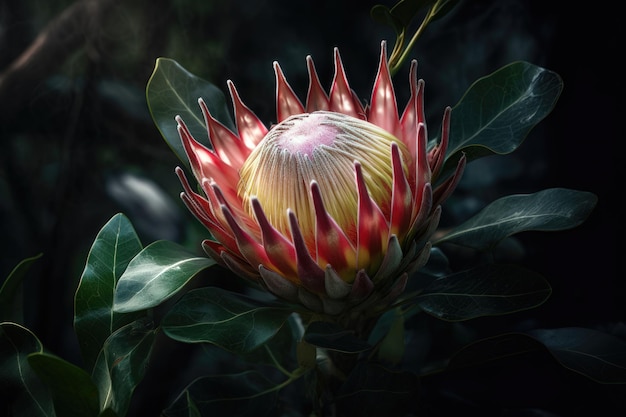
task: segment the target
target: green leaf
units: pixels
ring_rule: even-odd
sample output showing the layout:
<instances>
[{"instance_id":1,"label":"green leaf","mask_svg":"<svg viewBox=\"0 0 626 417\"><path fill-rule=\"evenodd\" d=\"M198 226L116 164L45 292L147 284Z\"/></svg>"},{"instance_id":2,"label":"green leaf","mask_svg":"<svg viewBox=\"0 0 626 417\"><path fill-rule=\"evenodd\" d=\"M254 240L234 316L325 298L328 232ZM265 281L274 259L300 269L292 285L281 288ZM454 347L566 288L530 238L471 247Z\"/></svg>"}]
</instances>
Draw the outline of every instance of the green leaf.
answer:
<instances>
[{"instance_id":1,"label":"green leaf","mask_svg":"<svg viewBox=\"0 0 626 417\"><path fill-rule=\"evenodd\" d=\"M352 330L347 330L334 323L318 321L309 324L305 332L304 339L307 342L318 347L346 353L355 353L364 351L372 347L365 341L357 338Z\"/></svg>"},{"instance_id":2,"label":"green leaf","mask_svg":"<svg viewBox=\"0 0 626 417\"><path fill-rule=\"evenodd\" d=\"M530 130L552 111L563 88L563 83L559 75L553 72L526 62L514 62L473 83L456 106L452 109L449 142L444 169L446 173L452 172L463 152L469 161L492 154L507 154L512 152L523 142Z\"/></svg>"},{"instance_id":3,"label":"green leaf","mask_svg":"<svg viewBox=\"0 0 626 417\"><path fill-rule=\"evenodd\" d=\"M184 295L174 307L170 310L161 323L165 334L174 339L182 342L191 343L208 342L233 352L243 353L249 352L265 343L277 333L292 312L288 309L270 306L240 294L231 292L215 287L209 287L193 290Z\"/></svg>"},{"instance_id":4,"label":"green leaf","mask_svg":"<svg viewBox=\"0 0 626 417\"><path fill-rule=\"evenodd\" d=\"M536 307L544 302L551 293L551 288L545 279L540 275L516 265L507 265L487 264L470 270L457 273L436 280L414 299L425 312L438 318L449 321L458 321L467 320L482 316L498 315L507 314Z\"/></svg>"},{"instance_id":5,"label":"green leaf","mask_svg":"<svg viewBox=\"0 0 626 417\"><path fill-rule=\"evenodd\" d=\"M482 250L492 248L505 238L519 232L530 231L554 231L568 229L578 226L587 218L597 202L597 197L592 193L560 188L554 188L527 195L513 195L502 198L493 202L468 221L454 228L433 244L447 242Z\"/></svg>"},{"instance_id":6,"label":"green leaf","mask_svg":"<svg viewBox=\"0 0 626 417\"><path fill-rule=\"evenodd\" d=\"M201 271L215 264L215 260L205 257L199 257L177 243L166 241L156 241L145 248L132 259L118 282L114 297L114 311L119 313L143 310L156 306L173 296L192 278Z\"/></svg>"},{"instance_id":7,"label":"green leaf","mask_svg":"<svg viewBox=\"0 0 626 417\"><path fill-rule=\"evenodd\" d=\"M248 371L243 373L228 375L218 375L199 378L192 382L162 414L165 417L220 416L252 417L282 415L275 409L277 401L278 386L257 371Z\"/></svg>"},{"instance_id":8,"label":"green leaf","mask_svg":"<svg viewBox=\"0 0 626 417\"><path fill-rule=\"evenodd\" d=\"M626 342L612 335L592 329L573 327L564 328L531 330L528 334L545 345L557 360L565 367L600 383L619 384L626 384Z\"/></svg>"},{"instance_id":9,"label":"green leaf","mask_svg":"<svg viewBox=\"0 0 626 417\"><path fill-rule=\"evenodd\" d=\"M371 362L359 362L340 389L336 398L338 406L339 415L354 416L395 416L414 415L408 411L416 409L416 400L419 396L418 391L419 382L416 375L409 372L392 370Z\"/></svg>"},{"instance_id":10,"label":"green leaf","mask_svg":"<svg viewBox=\"0 0 626 417\"><path fill-rule=\"evenodd\" d=\"M224 94L214 85L192 74L175 61L167 58L158 58L153 72L147 84L146 91L146 96L150 112L154 121L160 132L170 147L181 160L188 165L187 157L178 134L175 116L180 115L195 139L206 144L208 136L205 122L198 103L199 97L204 100L212 115L223 124L233 130L233 123L229 114Z\"/></svg>"},{"instance_id":11,"label":"green leaf","mask_svg":"<svg viewBox=\"0 0 626 417\"><path fill-rule=\"evenodd\" d=\"M100 410L110 409L120 416L124 416L128 409L132 394L139 383L143 379L155 340L156 331L152 328L153 324L147 319L142 319L131 323L117 330L106 340L101 353L96 362L92 376L99 392Z\"/></svg>"},{"instance_id":12,"label":"green leaf","mask_svg":"<svg viewBox=\"0 0 626 417\"><path fill-rule=\"evenodd\" d=\"M36 256L24 259L14 268L5 280L0 288L0 321L8 321L23 322L21 284L27 272L32 264L42 256L41 253Z\"/></svg>"},{"instance_id":13,"label":"green leaf","mask_svg":"<svg viewBox=\"0 0 626 417\"><path fill-rule=\"evenodd\" d=\"M105 340L116 330L138 318L140 314L118 314L113 311L113 302L116 284L132 258L141 251L142 245L132 225L126 216L122 214L116 214L105 224L96 237L88 255L86 263L75 296L75 309L74 326L83 358L87 367L92 368Z\"/></svg>"},{"instance_id":14,"label":"green leaf","mask_svg":"<svg viewBox=\"0 0 626 417\"><path fill-rule=\"evenodd\" d=\"M44 385L30 365L28 359L29 354L43 352L43 346L36 336L27 328L15 323L4 322L0 324L0 376L0 390L12 402L2 405L3 410L8 410L13 417L36 417L43 416L50 417L55 416L54 407L51 394L48 387Z\"/></svg>"},{"instance_id":15,"label":"green leaf","mask_svg":"<svg viewBox=\"0 0 626 417\"><path fill-rule=\"evenodd\" d=\"M41 352L36 352L28 356L29 363L43 382L50 388L53 397L55 410L58 416L77 417L96 417L98 413L98 392L89 375L82 369L56 356Z\"/></svg>"}]
</instances>

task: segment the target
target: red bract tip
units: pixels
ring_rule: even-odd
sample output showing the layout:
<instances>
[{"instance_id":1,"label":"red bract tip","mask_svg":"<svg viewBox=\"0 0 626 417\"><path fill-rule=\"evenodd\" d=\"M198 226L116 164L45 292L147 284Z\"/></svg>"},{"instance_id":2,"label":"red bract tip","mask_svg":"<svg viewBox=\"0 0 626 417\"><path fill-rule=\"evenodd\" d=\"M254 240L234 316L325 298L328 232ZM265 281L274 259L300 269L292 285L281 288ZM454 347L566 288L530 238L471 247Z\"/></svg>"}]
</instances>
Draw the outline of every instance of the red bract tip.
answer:
<instances>
[{"instance_id":1,"label":"red bract tip","mask_svg":"<svg viewBox=\"0 0 626 417\"><path fill-rule=\"evenodd\" d=\"M278 63L275 61L273 65L276 78L276 108L277 122L278 124L292 115L304 113L305 111L303 106L291 87L288 83Z\"/></svg>"}]
</instances>

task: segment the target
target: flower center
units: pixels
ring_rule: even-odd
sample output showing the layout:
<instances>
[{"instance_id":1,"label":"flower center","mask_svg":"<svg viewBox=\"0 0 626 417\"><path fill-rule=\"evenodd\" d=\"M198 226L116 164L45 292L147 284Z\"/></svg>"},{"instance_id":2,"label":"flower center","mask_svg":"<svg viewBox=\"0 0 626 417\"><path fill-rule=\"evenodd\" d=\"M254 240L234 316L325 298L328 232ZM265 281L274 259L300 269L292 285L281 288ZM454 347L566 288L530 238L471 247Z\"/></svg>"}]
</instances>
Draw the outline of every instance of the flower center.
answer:
<instances>
[{"instance_id":1,"label":"flower center","mask_svg":"<svg viewBox=\"0 0 626 417\"><path fill-rule=\"evenodd\" d=\"M288 208L295 213L304 236L310 244L313 240L315 232L315 215L309 186L313 180L318 183L326 210L350 238L355 241L358 206L358 197L354 171L354 160L359 161L362 165L365 182L370 195L388 217L392 185L391 142L397 142L405 163L410 160L410 153L404 144L390 133L366 121L339 113L319 111L292 116L273 127L247 158L240 171L238 193L246 210L252 215L250 197L256 196L271 224L284 234L289 237Z\"/></svg>"},{"instance_id":2,"label":"flower center","mask_svg":"<svg viewBox=\"0 0 626 417\"><path fill-rule=\"evenodd\" d=\"M273 140L278 147L294 154L299 152L303 155L312 155L314 149L318 146L324 145L331 146L335 138L340 132L339 128L329 123L325 123L326 117L326 113L318 112L307 114L301 114L284 121L274 128L272 135L275 139L268 139L268 141Z\"/></svg>"}]
</instances>

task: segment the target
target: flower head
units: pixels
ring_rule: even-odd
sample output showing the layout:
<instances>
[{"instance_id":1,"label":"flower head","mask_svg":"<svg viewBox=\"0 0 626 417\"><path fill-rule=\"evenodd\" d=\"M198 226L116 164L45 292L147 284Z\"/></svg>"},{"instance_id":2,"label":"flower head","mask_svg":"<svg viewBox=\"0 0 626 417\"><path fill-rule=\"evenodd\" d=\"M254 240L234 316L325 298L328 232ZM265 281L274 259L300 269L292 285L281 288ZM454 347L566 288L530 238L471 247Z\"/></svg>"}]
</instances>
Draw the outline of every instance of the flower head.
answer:
<instances>
[{"instance_id":1,"label":"flower head","mask_svg":"<svg viewBox=\"0 0 626 417\"><path fill-rule=\"evenodd\" d=\"M423 106L423 81L417 79L417 62L411 62L409 81L411 95L403 112L399 114L383 41L378 70L369 105L363 105L349 86L339 52L335 49L335 73L329 95L322 88L311 57L306 58L310 80L306 102L302 104L289 85L278 63L274 63L276 78L276 124L268 129L241 100L232 82L227 82L234 106L236 133L213 118L201 98L199 103L206 122L211 149L194 140L181 118L177 117L179 133L202 194L193 191L181 169L176 170L184 189L181 197L187 206L211 233L213 239L203 241L204 250L218 262L242 276L258 281L278 297L300 303L312 310L335 316L350 311L376 310L390 304L404 289L409 273L427 262L430 251L429 238L437 227L441 210L440 206L457 184L465 163L462 157L454 174L433 187L442 167L447 146L450 108L444 112L440 142L429 151Z\"/></svg>"}]
</instances>

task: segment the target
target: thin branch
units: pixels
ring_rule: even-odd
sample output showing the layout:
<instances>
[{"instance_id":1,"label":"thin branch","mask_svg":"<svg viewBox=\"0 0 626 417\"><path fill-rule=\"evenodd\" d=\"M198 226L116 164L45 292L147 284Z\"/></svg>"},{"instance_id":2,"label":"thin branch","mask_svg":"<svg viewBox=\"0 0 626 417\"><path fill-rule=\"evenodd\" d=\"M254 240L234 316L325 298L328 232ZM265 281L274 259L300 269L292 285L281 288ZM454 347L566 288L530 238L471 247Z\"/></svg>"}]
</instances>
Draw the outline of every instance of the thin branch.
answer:
<instances>
[{"instance_id":1,"label":"thin branch","mask_svg":"<svg viewBox=\"0 0 626 417\"><path fill-rule=\"evenodd\" d=\"M47 24L26 50L13 61L0 75L0 121L11 120L32 97L38 85L50 75L53 71L64 63L66 59L92 39L100 28L99 24L116 0L78 0Z\"/></svg>"}]
</instances>

